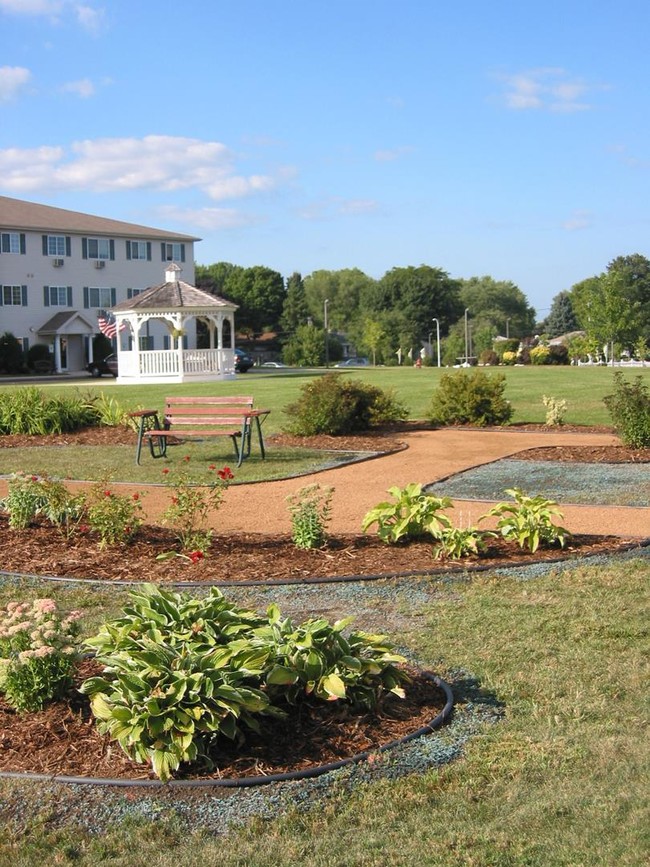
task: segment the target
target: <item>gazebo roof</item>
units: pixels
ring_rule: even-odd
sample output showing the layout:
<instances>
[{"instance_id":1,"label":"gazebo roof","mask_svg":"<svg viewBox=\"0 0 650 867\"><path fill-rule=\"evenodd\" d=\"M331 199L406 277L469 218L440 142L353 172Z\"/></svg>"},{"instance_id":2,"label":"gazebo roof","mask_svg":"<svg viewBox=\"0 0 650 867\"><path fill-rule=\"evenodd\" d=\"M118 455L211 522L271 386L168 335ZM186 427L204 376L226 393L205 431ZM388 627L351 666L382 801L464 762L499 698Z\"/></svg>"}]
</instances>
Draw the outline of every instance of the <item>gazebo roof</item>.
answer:
<instances>
[{"instance_id":1,"label":"gazebo roof","mask_svg":"<svg viewBox=\"0 0 650 867\"><path fill-rule=\"evenodd\" d=\"M238 305L177 279L168 279L178 275L180 269L177 265L171 264L166 271L167 282L148 288L132 298L122 302L110 309L115 312L123 312L141 310L175 310L182 309L189 312L193 309L204 310L208 308L231 310L237 309Z\"/></svg>"}]
</instances>

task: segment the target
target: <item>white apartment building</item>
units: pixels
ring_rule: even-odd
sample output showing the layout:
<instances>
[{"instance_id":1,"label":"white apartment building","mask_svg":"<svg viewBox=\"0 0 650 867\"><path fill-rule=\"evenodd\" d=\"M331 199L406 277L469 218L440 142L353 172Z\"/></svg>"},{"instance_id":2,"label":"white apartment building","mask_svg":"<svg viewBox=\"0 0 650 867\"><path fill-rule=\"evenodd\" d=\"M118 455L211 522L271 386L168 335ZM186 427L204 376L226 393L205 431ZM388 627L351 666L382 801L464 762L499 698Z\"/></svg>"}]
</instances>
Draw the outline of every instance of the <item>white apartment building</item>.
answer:
<instances>
[{"instance_id":1,"label":"white apartment building","mask_svg":"<svg viewBox=\"0 0 650 867\"><path fill-rule=\"evenodd\" d=\"M21 342L25 350L36 343L49 345L57 372L82 371L92 358L92 339L98 332L98 313L138 295L146 288L160 284L167 263L176 263L182 270L183 282L194 284L194 244L201 238L0 196L0 333L10 332ZM154 350L169 348L169 333L161 323L151 322L140 336L141 349ZM183 338L188 349L196 346L196 328Z\"/></svg>"}]
</instances>

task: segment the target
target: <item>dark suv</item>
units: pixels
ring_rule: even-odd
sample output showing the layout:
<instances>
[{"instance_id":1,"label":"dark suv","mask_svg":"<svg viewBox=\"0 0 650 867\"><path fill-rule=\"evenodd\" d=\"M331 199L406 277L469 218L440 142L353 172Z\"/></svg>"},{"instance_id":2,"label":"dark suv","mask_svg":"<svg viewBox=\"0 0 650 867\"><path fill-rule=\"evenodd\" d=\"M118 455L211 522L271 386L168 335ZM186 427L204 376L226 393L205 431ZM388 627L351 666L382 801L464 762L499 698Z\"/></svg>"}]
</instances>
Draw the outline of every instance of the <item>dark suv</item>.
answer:
<instances>
[{"instance_id":1,"label":"dark suv","mask_svg":"<svg viewBox=\"0 0 650 867\"><path fill-rule=\"evenodd\" d=\"M236 347L234 351L235 355L235 372L244 373L254 366L254 359L244 351Z\"/></svg>"},{"instance_id":2,"label":"dark suv","mask_svg":"<svg viewBox=\"0 0 650 867\"><path fill-rule=\"evenodd\" d=\"M87 369L95 379L105 375L111 375L116 378L118 374L118 366L117 357L115 354L111 354L101 361L94 361L87 365Z\"/></svg>"}]
</instances>

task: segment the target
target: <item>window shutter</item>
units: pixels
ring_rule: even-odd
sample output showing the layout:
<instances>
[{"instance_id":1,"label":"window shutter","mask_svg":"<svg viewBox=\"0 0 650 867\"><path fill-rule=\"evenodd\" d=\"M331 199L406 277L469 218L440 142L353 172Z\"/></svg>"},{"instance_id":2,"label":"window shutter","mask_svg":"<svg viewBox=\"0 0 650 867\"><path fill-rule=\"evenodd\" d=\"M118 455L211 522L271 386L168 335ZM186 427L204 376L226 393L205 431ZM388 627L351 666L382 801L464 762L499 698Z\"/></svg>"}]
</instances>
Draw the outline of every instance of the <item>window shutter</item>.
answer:
<instances>
[{"instance_id":1,"label":"window shutter","mask_svg":"<svg viewBox=\"0 0 650 867\"><path fill-rule=\"evenodd\" d=\"M131 241L127 239L126 244L126 256L127 260L131 260Z\"/></svg>"},{"instance_id":2,"label":"window shutter","mask_svg":"<svg viewBox=\"0 0 650 867\"><path fill-rule=\"evenodd\" d=\"M72 307L73 302L72 297L72 287L68 285L67 290L67 306Z\"/></svg>"},{"instance_id":3,"label":"window shutter","mask_svg":"<svg viewBox=\"0 0 650 867\"><path fill-rule=\"evenodd\" d=\"M26 307L28 305L27 298L27 287L28 286L24 285L21 288L21 300L22 306Z\"/></svg>"},{"instance_id":4,"label":"window shutter","mask_svg":"<svg viewBox=\"0 0 650 867\"><path fill-rule=\"evenodd\" d=\"M165 350L169 350L170 348L170 339L169 335L164 335L163 338L163 349Z\"/></svg>"},{"instance_id":5,"label":"window shutter","mask_svg":"<svg viewBox=\"0 0 650 867\"><path fill-rule=\"evenodd\" d=\"M128 300L132 299L133 295L133 291L132 288L127 288L127 300Z\"/></svg>"},{"instance_id":6,"label":"window shutter","mask_svg":"<svg viewBox=\"0 0 650 867\"><path fill-rule=\"evenodd\" d=\"M69 257L71 256L71 240L70 236L66 236L65 240L66 252L66 256Z\"/></svg>"},{"instance_id":7,"label":"window shutter","mask_svg":"<svg viewBox=\"0 0 650 867\"><path fill-rule=\"evenodd\" d=\"M48 287L47 285L43 287L44 293L43 298L43 302L45 307L49 307L50 305L49 292L49 285Z\"/></svg>"},{"instance_id":8,"label":"window shutter","mask_svg":"<svg viewBox=\"0 0 650 867\"><path fill-rule=\"evenodd\" d=\"M110 293L111 291L111 306L115 306L116 302L116 288L111 288Z\"/></svg>"},{"instance_id":9,"label":"window shutter","mask_svg":"<svg viewBox=\"0 0 650 867\"><path fill-rule=\"evenodd\" d=\"M115 242L112 238L109 241L109 257L111 261L115 260Z\"/></svg>"},{"instance_id":10,"label":"window shutter","mask_svg":"<svg viewBox=\"0 0 650 867\"><path fill-rule=\"evenodd\" d=\"M181 262L185 263L185 244L181 244L180 246L181 258Z\"/></svg>"},{"instance_id":11,"label":"window shutter","mask_svg":"<svg viewBox=\"0 0 650 867\"><path fill-rule=\"evenodd\" d=\"M9 252L9 236L6 232L1 235L1 250L4 254Z\"/></svg>"},{"instance_id":12,"label":"window shutter","mask_svg":"<svg viewBox=\"0 0 650 867\"><path fill-rule=\"evenodd\" d=\"M147 261L151 261L152 259L152 246L151 242L147 242Z\"/></svg>"},{"instance_id":13,"label":"window shutter","mask_svg":"<svg viewBox=\"0 0 650 867\"><path fill-rule=\"evenodd\" d=\"M2 286L0 286L0 306L3 306L3 296L4 294L2 290Z\"/></svg>"},{"instance_id":14,"label":"window shutter","mask_svg":"<svg viewBox=\"0 0 650 867\"><path fill-rule=\"evenodd\" d=\"M88 239L84 237L82 237L82 256L83 260L88 258Z\"/></svg>"},{"instance_id":15,"label":"window shutter","mask_svg":"<svg viewBox=\"0 0 650 867\"><path fill-rule=\"evenodd\" d=\"M161 258L163 262L166 261L166 246L164 242L162 242L161 245Z\"/></svg>"},{"instance_id":16,"label":"window shutter","mask_svg":"<svg viewBox=\"0 0 650 867\"><path fill-rule=\"evenodd\" d=\"M83 305L85 309L89 309L89 288L85 285L83 288Z\"/></svg>"},{"instance_id":17,"label":"window shutter","mask_svg":"<svg viewBox=\"0 0 650 867\"><path fill-rule=\"evenodd\" d=\"M25 233L21 233L20 236L20 253L23 255L27 254L26 253L26 237Z\"/></svg>"},{"instance_id":18,"label":"window shutter","mask_svg":"<svg viewBox=\"0 0 650 867\"><path fill-rule=\"evenodd\" d=\"M42 239L42 252L44 256L48 256L48 236L43 234Z\"/></svg>"}]
</instances>

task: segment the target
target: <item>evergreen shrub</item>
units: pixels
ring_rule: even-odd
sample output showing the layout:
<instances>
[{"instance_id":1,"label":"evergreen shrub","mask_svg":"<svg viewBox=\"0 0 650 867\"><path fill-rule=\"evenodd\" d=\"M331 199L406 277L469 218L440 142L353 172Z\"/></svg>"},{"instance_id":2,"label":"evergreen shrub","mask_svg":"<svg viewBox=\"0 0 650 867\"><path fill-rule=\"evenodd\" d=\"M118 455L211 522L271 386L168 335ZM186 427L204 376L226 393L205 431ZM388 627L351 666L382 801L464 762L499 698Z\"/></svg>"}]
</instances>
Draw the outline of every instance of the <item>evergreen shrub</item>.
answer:
<instances>
[{"instance_id":1,"label":"evergreen shrub","mask_svg":"<svg viewBox=\"0 0 650 867\"><path fill-rule=\"evenodd\" d=\"M460 370L449 374L443 374L439 386L433 394L428 416L433 425L448 425L471 424L479 426L506 424L511 418L513 410L509 402L504 397L506 379L504 374L487 374L481 370L468 371Z\"/></svg>"}]
</instances>

